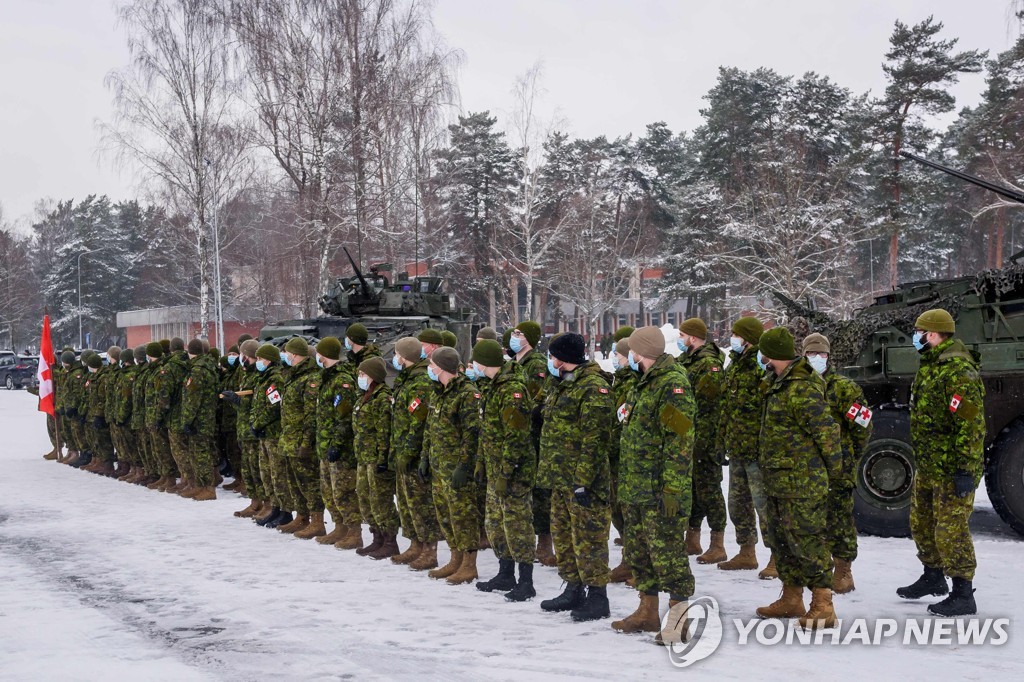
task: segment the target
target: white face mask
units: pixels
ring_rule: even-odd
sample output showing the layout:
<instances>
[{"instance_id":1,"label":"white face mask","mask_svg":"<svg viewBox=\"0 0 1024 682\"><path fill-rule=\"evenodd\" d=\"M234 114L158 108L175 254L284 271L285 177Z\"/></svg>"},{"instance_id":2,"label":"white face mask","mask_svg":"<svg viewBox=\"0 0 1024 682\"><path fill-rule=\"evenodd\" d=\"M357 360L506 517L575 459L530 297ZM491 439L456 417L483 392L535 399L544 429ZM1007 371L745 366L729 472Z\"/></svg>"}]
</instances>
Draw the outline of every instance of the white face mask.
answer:
<instances>
[{"instance_id":1,"label":"white face mask","mask_svg":"<svg viewBox=\"0 0 1024 682\"><path fill-rule=\"evenodd\" d=\"M808 356L807 358L808 362L817 373L821 376L826 371L828 364L828 358L820 356Z\"/></svg>"},{"instance_id":2,"label":"white face mask","mask_svg":"<svg viewBox=\"0 0 1024 682\"><path fill-rule=\"evenodd\" d=\"M743 353L744 347L744 340L739 337L733 336L730 340L730 346L733 351L739 354Z\"/></svg>"}]
</instances>

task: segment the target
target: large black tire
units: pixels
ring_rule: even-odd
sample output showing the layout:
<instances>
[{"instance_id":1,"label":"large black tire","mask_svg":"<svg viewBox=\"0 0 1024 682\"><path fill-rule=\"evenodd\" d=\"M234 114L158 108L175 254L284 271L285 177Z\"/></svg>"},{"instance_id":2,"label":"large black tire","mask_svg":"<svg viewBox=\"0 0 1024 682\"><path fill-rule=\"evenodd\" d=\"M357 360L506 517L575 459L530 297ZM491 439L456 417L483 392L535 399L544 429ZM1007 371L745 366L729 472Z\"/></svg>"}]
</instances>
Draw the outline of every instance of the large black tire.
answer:
<instances>
[{"instance_id":1,"label":"large black tire","mask_svg":"<svg viewBox=\"0 0 1024 682\"><path fill-rule=\"evenodd\" d=\"M8 390L15 390L15 383L12 376L8 374L5 380L5 385Z\"/></svg>"},{"instance_id":2,"label":"large black tire","mask_svg":"<svg viewBox=\"0 0 1024 682\"><path fill-rule=\"evenodd\" d=\"M905 410L879 410L874 413L872 437L856 470L857 487L854 494L854 513L858 531L865 534L886 537L906 537L910 535L910 502L915 466L913 450L910 444L910 425L909 412Z\"/></svg>"},{"instance_id":3,"label":"large black tire","mask_svg":"<svg viewBox=\"0 0 1024 682\"><path fill-rule=\"evenodd\" d=\"M1019 534L1024 535L1024 421L1017 419L1005 428L990 447L985 470L985 483L989 498L998 516Z\"/></svg>"}]
</instances>

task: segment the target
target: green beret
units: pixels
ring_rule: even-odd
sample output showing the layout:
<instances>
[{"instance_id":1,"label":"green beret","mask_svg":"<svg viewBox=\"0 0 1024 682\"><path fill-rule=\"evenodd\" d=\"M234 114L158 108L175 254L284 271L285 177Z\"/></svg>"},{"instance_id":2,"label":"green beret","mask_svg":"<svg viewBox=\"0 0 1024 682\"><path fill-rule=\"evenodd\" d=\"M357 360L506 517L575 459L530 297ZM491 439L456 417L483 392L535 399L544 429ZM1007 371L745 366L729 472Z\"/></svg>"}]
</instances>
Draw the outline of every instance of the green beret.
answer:
<instances>
[{"instance_id":1,"label":"green beret","mask_svg":"<svg viewBox=\"0 0 1024 682\"><path fill-rule=\"evenodd\" d=\"M146 361L146 345L143 344L135 347L133 352L136 363L141 363Z\"/></svg>"},{"instance_id":2,"label":"green beret","mask_svg":"<svg viewBox=\"0 0 1024 682\"><path fill-rule=\"evenodd\" d=\"M497 341L498 337L496 331L491 327L487 326L481 328L476 335L476 339L477 341L485 339L488 339Z\"/></svg>"},{"instance_id":3,"label":"green beret","mask_svg":"<svg viewBox=\"0 0 1024 682\"><path fill-rule=\"evenodd\" d=\"M699 318L693 317L695 318L690 318L681 323L679 327L680 332L705 340L708 332L705 322Z\"/></svg>"},{"instance_id":4,"label":"green beret","mask_svg":"<svg viewBox=\"0 0 1024 682\"><path fill-rule=\"evenodd\" d=\"M289 353L305 357L308 357L309 353L309 346L307 341L301 337L292 337L286 344L284 350Z\"/></svg>"},{"instance_id":5,"label":"green beret","mask_svg":"<svg viewBox=\"0 0 1024 682\"><path fill-rule=\"evenodd\" d=\"M246 333L242 333L238 338L237 345L240 349L242 343L249 340L253 339L253 337Z\"/></svg>"},{"instance_id":6,"label":"green beret","mask_svg":"<svg viewBox=\"0 0 1024 682\"><path fill-rule=\"evenodd\" d=\"M615 332L613 339L616 343L623 340L628 338L635 330L635 328L631 326L626 325L618 328Z\"/></svg>"},{"instance_id":7,"label":"green beret","mask_svg":"<svg viewBox=\"0 0 1024 682\"><path fill-rule=\"evenodd\" d=\"M442 346L454 348L457 346L457 339L456 335L452 332L448 330L441 331L442 342Z\"/></svg>"},{"instance_id":8,"label":"green beret","mask_svg":"<svg viewBox=\"0 0 1024 682\"><path fill-rule=\"evenodd\" d=\"M758 344L761 336L764 332L764 328L762 323L757 317L741 317L732 325L732 333L741 338L751 345ZM784 359L782 358L773 358L776 359Z\"/></svg>"},{"instance_id":9,"label":"green beret","mask_svg":"<svg viewBox=\"0 0 1024 682\"><path fill-rule=\"evenodd\" d=\"M506 329L503 333L501 342L504 349L510 350L510 342L511 336L513 329Z\"/></svg>"},{"instance_id":10,"label":"green beret","mask_svg":"<svg viewBox=\"0 0 1024 682\"><path fill-rule=\"evenodd\" d=\"M188 342L187 347L187 351L189 355L198 356L204 354L204 350L203 345L201 339L193 338Z\"/></svg>"},{"instance_id":11,"label":"green beret","mask_svg":"<svg viewBox=\"0 0 1024 682\"><path fill-rule=\"evenodd\" d=\"M335 337L324 337L316 346L316 352L325 358L336 361L340 359L342 346L340 341Z\"/></svg>"},{"instance_id":12,"label":"green beret","mask_svg":"<svg viewBox=\"0 0 1024 682\"><path fill-rule=\"evenodd\" d=\"M161 358L165 352L162 343L153 341L146 345L145 350L147 356L154 358Z\"/></svg>"},{"instance_id":13,"label":"green beret","mask_svg":"<svg viewBox=\"0 0 1024 682\"><path fill-rule=\"evenodd\" d=\"M238 354L239 353L239 349L238 345L233 345L228 348L227 353L228 355L233 354L231 353Z\"/></svg>"},{"instance_id":14,"label":"green beret","mask_svg":"<svg viewBox=\"0 0 1024 682\"><path fill-rule=\"evenodd\" d=\"M485 367L500 367L504 365L503 351L500 345L496 340L484 339L477 342L473 349L472 360Z\"/></svg>"},{"instance_id":15,"label":"green beret","mask_svg":"<svg viewBox=\"0 0 1024 682\"><path fill-rule=\"evenodd\" d=\"M443 346L443 337L440 330L432 328L428 328L422 330L417 337L421 343Z\"/></svg>"},{"instance_id":16,"label":"green beret","mask_svg":"<svg viewBox=\"0 0 1024 682\"><path fill-rule=\"evenodd\" d=\"M356 323L349 326L346 331L346 337L351 340L354 344L363 345L367 344L369 338L367 329L362 323Z\"/></svg>"},{"instance_id":17,"label":"green beret","mask_svg":"<svg viewBox=\"0 0 1024 682\"><path fill-rule=\"evenodd\" d=\"M776 327L764 332L760 337L759 348L762 355L768 359L784 361L796 359L795 342L792 333L785 327Z\"/></svg>"},{"instance_id":18,"label":"green beret","mask_svg":"<svg viewBox=\"0 0 1024 682\"><path fill-rule=\"evenodd\" d=\"M256 352L256 357L262 359L272 362L280 362L281 357L279 349L271 343L265 343L260 346Z\"/></svg>"},{"instance_id":19,"label":"green beret","mask_svg":"<svg viewBox=\"0 0 1024 682\"><path fill-rule=\"evenodd\" d=\"M515 329L519 330L524 336L531 347L536 348L540 340L541 334L541 330L540 325L536 322L529 319L518 324Z\"/></svg>"}]
</instances>

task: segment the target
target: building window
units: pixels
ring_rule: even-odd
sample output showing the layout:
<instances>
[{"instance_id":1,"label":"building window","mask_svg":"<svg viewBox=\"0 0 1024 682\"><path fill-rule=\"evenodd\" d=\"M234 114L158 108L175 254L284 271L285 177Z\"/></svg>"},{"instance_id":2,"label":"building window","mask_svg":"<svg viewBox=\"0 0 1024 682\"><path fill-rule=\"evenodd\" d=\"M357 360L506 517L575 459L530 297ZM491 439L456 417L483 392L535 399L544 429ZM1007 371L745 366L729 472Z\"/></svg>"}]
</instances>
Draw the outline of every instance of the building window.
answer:
<instances>
[{"instance_id":1,"label":"building window","mask_svg":"<svg viewBox=\"0 0 1024 682\"><path fill-rule=\"evenodd\" d=\"M650 315L651 325L659 327L662 326L662 314L659 312L652 312Z\"/></svg>"},{"instance_id":2,"label":"building window","mask_svg":"<svg viewBox=\"0 0 1024 682\"><path fill-rule=\"evenodd\" d=\"M628 315L624 314L619 314L618 316L617 323L618 327L628 326L629 322Z\"/></svg>"}]
</instances>

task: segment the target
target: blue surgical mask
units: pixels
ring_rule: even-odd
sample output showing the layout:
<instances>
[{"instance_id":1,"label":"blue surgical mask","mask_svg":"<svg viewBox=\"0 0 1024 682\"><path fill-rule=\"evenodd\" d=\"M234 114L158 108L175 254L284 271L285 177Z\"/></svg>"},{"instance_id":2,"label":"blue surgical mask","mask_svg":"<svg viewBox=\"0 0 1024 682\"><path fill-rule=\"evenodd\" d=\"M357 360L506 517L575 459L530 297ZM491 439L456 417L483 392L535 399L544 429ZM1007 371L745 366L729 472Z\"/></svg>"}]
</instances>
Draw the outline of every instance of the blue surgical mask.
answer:
<instances>
[{"instance_id":1,"label":"blue surgical mask","mask_svg":"<svg viewBox=\"0 0 1024 682\"><path fill-rule=\"evenodd\" d=\"M914 346L918 351L922 351L927 348L927 344L924 339L925 332L914 332L912 341Z\"/></svg>"},{"instance_id":2,"label":"blue surgical mask","mask_svg":"<svg viewBox=\"0 0 1024 682\"><path fill-rule=\"evenodd\" d=\"M730 340L730 346L732 350L738 354L741 354L743 351L744 341L742 338L733 336Z\"/></svg>"},{"instance_id":3,"label":"blue surgical mask","mask_svg":"<svg viewBox=\"0 0 1024 682\"><path fill-rule=\"evenodd\" d=\"M512 351L518 354L522 350L523 346L523 340L521 337L512 336L510 339L509 346Z\"/></svg>"},{"instance_id":4,"label":"blue surgical mask","mask_svg":"<svg viewBox=\"0 0 1024 682\"><path fill-rule=\"evenodd\" d=\"M689 349L687 345L683 342L682 338L678 338L676 342L677 347L683 354L687 353Z\"/></svg>"},{"instance_id":5,"label":"blue surgical mask","mask_svg":"<svg viewBox=\"0 0 1024 682\"><path fill-rule=\"evenodd\" d=\"M421 346L421 351L420 358L423 359L427 359L428 356L427 355L426 351Z\"/></svg>"},{"instance_id":6,"label":"blue surgical mask","mask_svg":"<svg viewBox=\"0 0 1024 682\"><path fill-rule=\"evenodd\" d=\"M618 370L622 367L619 363L617 354L613 353L611 356L611 363L614 370Z\"/></svg>"},{"instance_id":7,"label":"blue surgical mask","mask_svg":"<svg viewBox=\"0 0 1024 682\"><path fill-rule=\"evenodd\" d=\"M234 366L236 365L238 357L230 354L227 359L229 366L235 367Z\"/></svg>"},{"instance_id":8,"label":"blue surgical mask","mask_svg":"<svg viewBox=\"0 0 1024 682\"><path fill-rule=\"evenodd\" d=\"M316 362L319 367L321 368L325 368L320 356L318 355L316 358Z\"/></svg>"},{"instance_id":9,"label":"blue surgical mask","mask_svg":"<svg viewBox=\"0 0 1024 682\"><path fill-rule=\"evenodd\" d=\"M756 359L758 365L762 370L767 371L766 363L764 362L764 358L760 351L758 351Z\"/></svg>"},{"instance_id":10,"label":"blue surgical mask","mask_svg":"<svg viewBox=\"0 0 1024 682\"><path fill-rule=\"evenodd\" d=\"M432 367L428 366L427 371L429 378L434 381L439 381L439 376L433 371Z\"/></svg>"},{"instance_id":11,"label":"blue surgical mask","mask_svg":"<svg viewBox=\"0 0 1024 682\"><path fill-rule=\"evenodd\" d=\"M465 375L472 381L476 381L479 377L478 373L474 366L470 365L465 369Z\"/></svg>"},{"instance_id":12,"label":"blue surgical mask","mask_svg":"<svg viewBox=\"0 0 1024 682\"><path fill-rule=\"evenodd\" d=\"M284 365L288 366L292 366L292 363L289 354L285 353L286 354L282 354L282 361Z\"/></svg>"},{"instance_id":13,"label":"blue surgical mask","mask_svg":"<svg viewBox=\"0 0 1024 682\"><path fill-rule=\"evenodd\" d=\"M553 365L553 360L550 356L547 361L547 367L550 374L555 377L560 377L560 370Z\"/></svg>"},{"instance_id":14,"label":"blue surgical mask","mask_svg":"<svg viewBox=\"0 0 1024 682\"><path fill-rule=\"evenodd\" d=\"M261 359L256 361L255 365L257 370L262 373L266 371L269 366L269 363Z\"/></svg>"},{"instance_id":15,"label":"blue surgical mask","mask_svg":"<svg viewBox=\"0 0 1024 682\"><path fill-rule=\"evenodd\" d=\"M807 357L808 362L819 375L823 375L827 368L828 362L827 358L819 356L814 356L812 357Z\"/></svg>"},{"instance_id":16,"label":"blue surgical mask","mask_svg":"<svg viewBox=\"0 0 1024 682\"><path fill-rule=\"evenodd\" d=\"M397 354L395 354L392 359L392 366L398 371L402 371L403 367Z\"/></svg>"},{"instance_id":17,"label":"blue surgical mask","mask_svg":"<svg viewBox=\"0 0 1024 682\"><path fill-rule=\"evenodd\" d=\"M359 376L357 379L358 386L364 392L368 390L370 383L369 378L365 376Z\"/></svg>"},{"instance_id":18,"label":"blue surgical mask","mask_svg":"<svg viewBox=\"0 0 1024 682\"><path fill-rule=\"evenodd\" d=\"M353 346L352 347L352 342L350 338L346 337L345 340L345 348L348 350L352 350Z\"/></svg>"},{"instance_id":19,"label":"blue surgical mask","mask_svg":"<svg viewBox=\"0 0 1024 682\"><path fill-rule=\"evenodd\" d=\"M636 360L632 351L629 351L628 358L628 362L632 370L639 372L640 368L639 364Z\"/></svg>"},{"instance_id":20,"label":"blue surgical mask","mask_svg":"<svg viewBox=\"0 0 1024 682\"><path fill-rule=\"evenodd\" d=\"M617 350L617 342L613 342L611 348L611 355L612 353L613 357Z\"/></svg>"}]
</instances>

